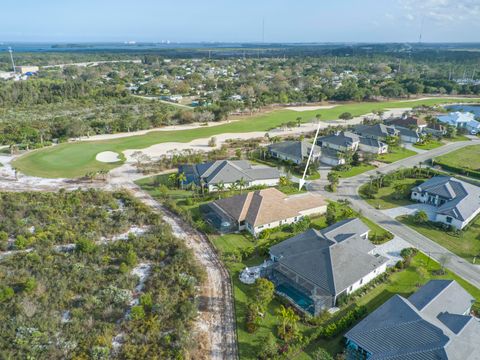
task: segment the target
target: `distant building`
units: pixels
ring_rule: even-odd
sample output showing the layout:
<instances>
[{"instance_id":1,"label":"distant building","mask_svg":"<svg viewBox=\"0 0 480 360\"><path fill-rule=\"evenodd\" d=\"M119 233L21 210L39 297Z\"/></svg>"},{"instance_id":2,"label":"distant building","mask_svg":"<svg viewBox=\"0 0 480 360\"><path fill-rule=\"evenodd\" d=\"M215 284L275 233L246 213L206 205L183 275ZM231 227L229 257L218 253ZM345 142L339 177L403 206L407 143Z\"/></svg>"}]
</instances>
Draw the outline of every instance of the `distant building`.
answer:
<instances>
[{"instance_id":1,"label":"distant building","mask_svg":"<svg viewBox=\"0 0 480 360\"><path fill-rule=\"evenodd\" d=\"M458 229L462 229L480 213L480 188L468 183L452 177L440 176L436 176L411 189L411 199L423 203L432 205L436 207L434 221L440 222L454 227Z\"/></svg>"},{"instance_id":2,"label":"distant building","mask_svg":"<svg viewBox=\"0 0 480 360\"><path fill-rule=\"evenodd\" d=\"M208 221L221 232L233 232L246 230L256 236L264 230L277 227L282 225L295 223L307 216L317 214L322 214L326 212L327 204L325 200L319 195L310 193L288 196L274 188L268 188L231 197L217 200L202 207L202 212Z\"/></svg>"},{"instance_id":3,"label":"distant building","mask_svg":"<svg viewBox=\"0 0 480 360\"><path fill-rule=\"evenodd\" d=\"M16 72L18 72L21 74L33 73L37 73L39 71L39 67L37 66L16 66Z\"/></svg>"},{"instance_id":4,"label":"distant building","mask_svg":"<svg viewBox=\"0 0 480 360\"><path fill-rule=\"evenodd\" d=\"M399 136L399 131L393 126L388 126L384 124L376 124L374 125L359 125L355 127L354 132L359 135L363 137L378 140L384 142L390 137L394 137Z\"/></svg>"},{"instance_id":5,"label":"distant building","mask_svg":"<svg viewBox=\"0 0 480 360\"><path fill-rule=\"evenodd\" d=\"M480 132L480 121L475 120L475 116L473 113L465 112L454 112L447 115L442 115L438 116L438 120L443 123L453 126L459 129L466 129L469 133L475 134Z\"/></svg>"},{"instance_id":6,"label":"distant building","mask_svg":"<svg viewBox=\"0 0 480 360\"><path fill-rule=\"evenodd\" d=\"M245 188L256 186L275 186L279 184L280 172L275 168L263 166L252 166L250 162L241 160L221 160L212 162L190 165L183 165L179 166L178 172L185 174L186 180L183 184L189 184L193 182L197 185L207 187L209 191L216 191L217 187L220 183L224 185L227 190L234 184L243 179Z\"/></svg>"},{"instance_id":7,"label":"distant building","mask_svg":"<svg viewBox=\"0 0 480 360\"><path fill-rule=\"evenodd\" d=\"M469 314L475 299L454 280L432 280L422 287L407 299L399 295L395 295L346 333L346 360L371 359L394 360L476 360L480 358L480 321Z\"/></svg>"},{"instance_id":8,"label":"distant building","mask_svg":"<svg viewBox=\"0 0 480 360\"><path fill-rule=\"evenodd\" d=\"M308 159L309 155L313 146L314 148L311 161L315 162L319 158L321 154L321 150L319 146L310 143L306 141L284 141L282 142L274 143L268 146L268 151L271 156L277 159L286 161L290 161L296 164L301 164Z\"/></svg>"},{"instance_id":9,"label":"distant building","mask_svg":"<svg viewBox=\"0 0 480 360\"><path fill-rule=\"evenodd\" d=\"M267 271L267 276L275 285L277 293L287 298L299 309L316 316L323 310L336 306L338 299L355 291L368 283L386 270L388 259L373 255L372 251L376 247L368 240L369 228L360 220L356 218L342 221L321 230L310 229L303 233L286 240L270 248L270 256L273 263Z\"/></svg>"}]
</instances>

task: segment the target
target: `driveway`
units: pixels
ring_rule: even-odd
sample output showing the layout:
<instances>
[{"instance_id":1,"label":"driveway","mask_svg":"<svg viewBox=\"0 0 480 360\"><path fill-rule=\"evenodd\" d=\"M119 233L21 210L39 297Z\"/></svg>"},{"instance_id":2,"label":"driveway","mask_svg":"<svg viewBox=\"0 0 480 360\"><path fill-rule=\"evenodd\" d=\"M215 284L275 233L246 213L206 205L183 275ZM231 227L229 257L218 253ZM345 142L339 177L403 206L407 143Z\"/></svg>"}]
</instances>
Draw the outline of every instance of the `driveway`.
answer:
<instances>
[{"instance_id":1,"label":"driveway","mask_svg":"<svg viewBox=\"0 0 480 360\"><path fill-rule=\"evenodd\" d=\"M381 210L383 213L394 219L400 216L407 215L412 215L419 211L425 211L431 221L435 221L436 207L426 204L417 203L415 204L407 205L385 210Z\"/></svg>"},{"instance_id":2,"label":"driveway","mask_svg":"<svg viewBox=\"0 0 480 360\"><path fill-rule=\"evenodd\" d=\"M389 260L387 264L388 267L394 266L399 260L403 260L400 254L403 249L406 248L412 247L412 245L396 235L393 239L383 244L376 246L374 250L372 250L372 255L378 254L385 257Z\"/></svg>"}]
</instances>

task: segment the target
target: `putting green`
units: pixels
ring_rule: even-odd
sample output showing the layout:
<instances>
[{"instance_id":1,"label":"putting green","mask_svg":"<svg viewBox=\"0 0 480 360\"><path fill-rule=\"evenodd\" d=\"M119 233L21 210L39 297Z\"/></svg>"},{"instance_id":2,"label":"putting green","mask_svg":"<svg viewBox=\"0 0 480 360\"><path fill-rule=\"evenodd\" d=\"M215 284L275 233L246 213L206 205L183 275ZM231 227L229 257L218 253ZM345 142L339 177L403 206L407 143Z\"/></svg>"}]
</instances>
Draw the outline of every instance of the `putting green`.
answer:
<instances>
[{"instance_id":1,"label":"putting green","mask_svg":"<svg viewBox=\"0 0 480 360\"><path fill-rule=\"evenodd\" d=\"M108 151L120 153L128 149L142 149L158 143L169 142L189 142L198 138L205 138L224 133L240 133L258 131L266 131L289 121L293 121L301 115L303 122L308 122L317 114L321 114L321 120L330 120L337 119L342 112L349 112L354 116L360 116L376 110L391 108L406 108L424 105L434 105L460 102L465 103L480 102L480 99L456 99L440 98L407 102L403 101L387 102L369 102L345 104L329 109L300 112L282 109L259 115L248 117L242 120L221 125L187 130L161 131L153 131L143 135L100 141L90 141L74 143L66 143L51 147L30 152L18 158L13 164L18 170L27 175L52 178L64 177L71 178L82 176L89 172L117 167L120 163L110 164L98 162L95 158L98 153Z\"/></svg>"}]
</instances>

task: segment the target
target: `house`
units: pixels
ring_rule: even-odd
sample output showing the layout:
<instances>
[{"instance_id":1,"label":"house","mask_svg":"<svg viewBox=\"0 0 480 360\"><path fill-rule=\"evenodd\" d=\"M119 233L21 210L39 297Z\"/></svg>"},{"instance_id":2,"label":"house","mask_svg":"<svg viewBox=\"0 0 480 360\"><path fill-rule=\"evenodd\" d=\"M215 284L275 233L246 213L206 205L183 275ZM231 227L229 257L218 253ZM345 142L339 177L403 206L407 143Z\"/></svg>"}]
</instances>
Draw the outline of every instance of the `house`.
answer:
<instances>
[{"instance_id":1,"label":"house","mask_svg":"<svg viewBox=\"0 0 480 360\"><path fill-rule=\"evenodd\" d=\"M399 131L400 140L405 143L412 143L414 144L420 142L422 139L422 135L420 130L407 128L405 127L395 126L395 129Z\"/></svg>"},{"instance_id":2,"label":"house","mask_svg":"<svg viewBox=\"0 0 480 360\"><path fill-rule=\"evenodd\" d=\"M327 149L343 152L349 151L354 152L359 151L367 153L380 154L388 152L388 145L378 140L370 138L363 137L351 132L339 132L339 133L319 138L316 143L322 147L322 153ZM332 160L327 162L322 160L320 161L332 164ZM329 154L326 154L326 157L333 157ZM335 158L341 158L339 155ZM339 165L337 162L335 165Z\"/></svg>"},{"instance_id":3,"label":"house","mask_svg":"<svg viewBox=\"0 0 480 360\"><path fill-rule=\"evenodd\" d=\"M344 157L342 152L326 147L327 148L322 148L321 152L320 161L321 162L328 165L335 166L342 165L346 163L346 161Z\"/></svg>"},{"instance_id":4,"label":"house","mask_svg":"<svg viewBox=\"0 0 480 360\"><path fill-rule=\"evenodd\" d=\"M389 125L397 127L397 126L407 128L414 130L421 131L427 127L427 122L423 119L416 116L402 116L404 117L399 117L385 120L385 124Z\"/></svg>"},{"instance_id":5,"label":"house","mask_svg":"<svg viewBox=\"0 0 480 360\"><path fill-rule=\"evenodd\" d=\"M459 129L465 129L472 134L477 134L480 130L480 121L475 120L475 116L473 113L465 112L454 112L447 115L442 115L438 116L438 120L443 123L451 125Z\"/></svg>"},{"instance_id":6,"label":"house","mask_svg":"<svg viewBox=\"0 0 480 360\"><path fill-rule=\"evenodd\" d=\"M39 67L37 66L21 66L21 65L15 67L16 72L20 73L21 74L36 73L39 71Z\"/></svg>"},{"instance_id":7,"label":"house","mask_svg":"<svg viewBox=\"0 0 480 360\"><path fill-rule=\"evenodd\" d=\"M450 225L458 229L462 229L480 213L480 188L468 183L452 177L442 176L436 176L411 189L411 199L422 203L429 204L434 206L434 221Z\"/></svg>"},{"instance_id":8,"label":"house","mask_svg":"<svg viewBox=\"0 0 480 360\"><path fill-rule=\"evenodd\" d=\"M354 130L355 133L363 137L378 140L384 142L390 137L394 137L399 136L399 131L393 126L388 126L384 124L377 124L373 125L358 125Z\"/></svg>"},{"instance_id":9,"label":"house","mask_svg":"<svg viewBox=\"0 0 480 360\"><path fill-rule=\"evenodd\" d=\"M319 159L321 152L319 146L310 143L306 141L285 141L283 142L274 143L268 146L268 152L272 157L277 159L286 161L290 161L296 164L301 164L308 159L313 146L314 148L311 161L315 162Z\"/></svg>"},{"instance_id":10,"label":"house","mask_svg":"<svg viewBox=\"0 0 480 360\"><path fill-rule=\"evenodd\" d=\"M310 193L288 196L274 188L269 188L214 201L203 207L202 211L205 215L206 219L221 232L232 232L245 230L256 236L264 230L274 228L286 224L290 224L298 222L306 216L325 213L328 205L322 196Z\"/></svg>"},{"instance_id":11,"label":"house","mask_svg":"<svg viewBox=\"0 0 480 360\"><path fill-rule=\"evenodd\" d=\"M368 240L369 229L360 219L356 218L342 221L321 230L312 229L284 241L270 248L270 256L272 263L267 272L267 276L275 285L277 293L289 299L298 309L317 316L321 311L335 306L339 298L350 294L363 286L379 275L385 272L388 260L381 256L376 256L371 253L375 246Z\"/></svg>"},{"instance_id":12,"label":"house","mask_svg":"<svg viewBox=\"0 0 480 360\"><path fill-rule=\"evenodd\" d=\"M234 184L243 180L245 184L244 188L256 186L274 186L278 185L280 176L279 171L275 168L263 166L252 166L250 162L242 160L217 160L219 161L190 165L183 165L179 166L178 173L184 173L186 178L184 184L194 183L199 186L203 186L207 187L209 191L214 191L218 190L218 185L223 184L224 188L229 188Z\"/></svg>"},{"instance_id":13,"label":"house","mask_svg":"<svg viewBox=\"0 0 480 360\"><path fill-rule=\"evenodd\" d=\"M431 359L446 360L475 360L480 358L480 321L469 314L474 298L455 281L451 280L432 280L408 298L399 295L395 295L346 333L346 360L368 359L397 360Z\"/></svg>"},{"instance_id":14,"label":"house","mask_svg":"<svg viewBox=\"0 0 480 360\"><path fill-rule=\"evenodd\" d=\"M322 148L327 148L343 152L350 151L354 152L358 149L360 141L360 137L356 134L349 132L340 132L338 133L318 138L316 143Z\"/></svg>"}]
</instances>

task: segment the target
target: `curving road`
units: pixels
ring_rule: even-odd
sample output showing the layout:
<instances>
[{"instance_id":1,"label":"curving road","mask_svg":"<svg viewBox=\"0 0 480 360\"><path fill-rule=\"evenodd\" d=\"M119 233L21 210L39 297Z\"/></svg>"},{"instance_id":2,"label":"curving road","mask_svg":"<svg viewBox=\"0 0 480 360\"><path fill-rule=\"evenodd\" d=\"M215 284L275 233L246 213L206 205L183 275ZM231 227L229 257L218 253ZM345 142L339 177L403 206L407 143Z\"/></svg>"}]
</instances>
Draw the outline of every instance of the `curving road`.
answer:
<instances>
[{"instance_id":1,"label":"curving road","mask_svg":"<svg viewBox=\"0 0 480 360\"><path fill-rule=\"evenodd\" d=\"M448 153L466 146L480 144L480 140L468 141L451 143L427 152L420 153L411 157L381 167L377 169L366 172L357 176L341 180L336 194L328 193L323 190L323 185L319 182L312 182L308 184L308 190L312 191L321 192L325 196L335 200L342 199L348 199L355 210L394 234L400 237L437 261L444 262L446 267L480 289L480 266L472 264L441 246L441 245L420 234L411 228L388 216L371 206L360 197L358 193L358 188L369 181L371 175L375 175L379 172L384 174L402 168L412 167L432 158Z\"/></svg>"}]
</instances>

